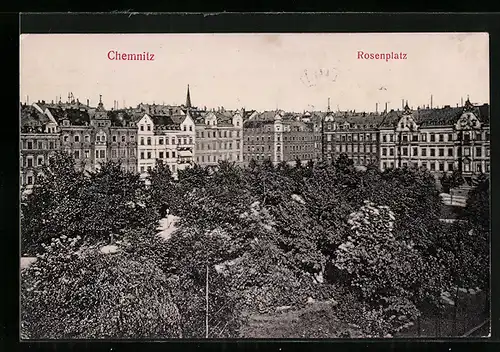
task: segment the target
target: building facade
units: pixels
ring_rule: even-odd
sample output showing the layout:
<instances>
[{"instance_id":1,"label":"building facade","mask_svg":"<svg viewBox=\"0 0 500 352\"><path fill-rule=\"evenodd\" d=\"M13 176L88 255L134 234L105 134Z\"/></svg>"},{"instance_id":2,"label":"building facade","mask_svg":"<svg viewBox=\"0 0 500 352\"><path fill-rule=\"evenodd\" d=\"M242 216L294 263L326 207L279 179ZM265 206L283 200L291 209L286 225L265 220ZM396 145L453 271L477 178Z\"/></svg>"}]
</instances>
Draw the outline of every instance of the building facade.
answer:
<instances>
[{"instance_id":1,"label":"building facade","mask_svg":"<svg viewBox=\"0 0 500 352\"><path fill-rule=\"evenodd\" d=\"M52 154L59 150L59 133L57 123L43 112L38 106L29 106L25 105L21 106L20 137L20 182L22 190L30 190L35 182L36 177L41 171L44 165L48 163Z\"/></svg>"},{"instance_id":2,"label":"building facade","mask_svg":"<svg viewBox=\"0 0 500 352\"><path fill-rule=\"evenodd\" d=\"M196 148L195 146L196 163L203 166L217 165L219 161L226 160L240 165L243 161L243 124L244 112L240 110L233 112L221 110L217 111L213 110L205 113L199 116L196 121Z\"/></svg>"},{"instance_id":3,"label":"building facade","mask_svg":"<svg viewBox=\"0 0 500 352\"><path fill-rule=\"evenodd\" d=\"M346 154L354 163L354 165L367 165L374 164L378 165L379 147L379 127L384 117L377 113L367 113L341 112L333 113L328 111L323 121L322 140L322 153L324 160L331 162L340 156L340 154Z\"/></svg>"},{"instance_id":4,"label":"building facade","mask_svg":"<svg viewBox=\"0 0 500 352\"><path fill-rule=\"evenodd\" d=\"M401 114L394 117L388 123L381 127L380 167L382 170L394 167L423 167L429 170L437 176L459 169L469 184L476 175L490 172L489 156L490 152L489 135L489 105L473 106L468 99L463 107L453 108L449 106L438 109L419 109L412 111L407 104Z\"/></svg>"},{"instance_id":5,"label":"building facade","mask_svg":"<svg viewBox=\"0 0 500 352\"><path fill-rule=\"evenodd\" d=\"M259 162L269 159L274 164L278 164L284 161L292 164L299 160L304 163L317 158L317 134L315 133L314 122L302 120L302 115L296 114L286 113L282 111L266 111L244 122L244 142L243 159L246 165L252 160Z\"/></svg>"},{"instance_id":6,"label":"building facade","mask_svg":"<svg viewBox=\"0 0 500 352\"><path fill-rule=\"evenodd\" d=\"M160 160L169 167L174 177L177 177L178 171L185 169L193 164L195 142L195 124L189 112L184 115L173 116L165 115L151 115L145 114L137 123L137 136L139 141L137 153L139 157L138 160L138 171L143 175L147 175L148 170L154 168L158 160Z\"/></svg>"}]
</instances>

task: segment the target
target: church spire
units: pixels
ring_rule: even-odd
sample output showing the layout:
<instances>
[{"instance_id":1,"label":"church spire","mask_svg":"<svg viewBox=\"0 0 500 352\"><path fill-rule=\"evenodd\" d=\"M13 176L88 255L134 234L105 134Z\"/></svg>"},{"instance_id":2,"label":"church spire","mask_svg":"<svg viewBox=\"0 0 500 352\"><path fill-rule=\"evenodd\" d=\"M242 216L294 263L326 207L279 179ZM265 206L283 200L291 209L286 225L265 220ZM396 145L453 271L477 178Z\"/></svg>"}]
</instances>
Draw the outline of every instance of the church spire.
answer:
<instances>
[{"instance_id":1,"label":"church spire","mask_svg":"<svg viewBox=\"0 0 500 352\"><path fill-rule=\"evenodd\" d=\"M470 102L469 97L468 95L467 98L467 99L463 108L464 111L473 111L474 109L474 105Z\"/></svg>"},{"instance_id":2,"label":"church spire","mask_svg":"<svg viewBox=\"0 0 500 352\"><path fill-rule=\"evenodd\" d=\"M190 92L189 88L189 84L188 83L187 90L186 105L186 107L190 108L192 107L191 103Z\"/></svg>"},{"instance_id":3,"label":"church spire","mask_svg":"<svg viewBox=\"0 0 500 352\"><path fill-rule=\"evenodd\" d=\"M411 114L411 110L408 105L408 101L406 101L406 103L404 107L404 112L402 112L406 115Z\"/></svg>"},{"instance_id":4,"label":"church spire","mask_svg":"<svg viewBox=\"0 0 500 352\"><path fill-rule=\"evenodd\" d=\"M329 114L331 112L330 103L330 98L328 98L328 102L327 111Z\"/></svg>"}]
</instances>

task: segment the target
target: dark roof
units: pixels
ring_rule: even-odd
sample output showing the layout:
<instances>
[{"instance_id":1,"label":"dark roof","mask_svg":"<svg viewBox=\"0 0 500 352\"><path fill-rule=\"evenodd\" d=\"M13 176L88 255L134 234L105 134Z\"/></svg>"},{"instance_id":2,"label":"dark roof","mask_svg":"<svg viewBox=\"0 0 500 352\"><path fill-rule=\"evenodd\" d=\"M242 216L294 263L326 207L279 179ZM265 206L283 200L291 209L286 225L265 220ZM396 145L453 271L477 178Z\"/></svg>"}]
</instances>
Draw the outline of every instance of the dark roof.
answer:
<instances>
[{"instance_id":1,"label":"dark roof","mask_svg":"<svg viewBox=\"0 0 500 352\"><path fill-rule=\"evenodd\" d=\"M253 120L248 120L243 123L243 127L246 129L262 128L263 127L267 125L273 125L275 121L271 120L255 120L251 119Z\"/></svg>"},{"instance_id":2,"label":"dark roof","mask_svg":"<svg viewBox=\"0 0 500 352\"><path fill-rule=\"evenodd\" d=\"M107 116L110 120L112 124L112 126L129 126L130 122L134 122L139 120L138 116L126 110L111 110L107 112Z\"/></svg>"},{"instance_id":3,"label":"dark roof","mask_svg":"<svg viewBox=\"0 0 500 352\"><path fill-rule=\"evenodd\" d=\"M429 109L429 108L413 110L412 112L412 116L416 122L420 127L439 126L448 126L456 123L464 111L464 107L455 107L445 106L447 107ZM485 105L467 107L466 110L474 112L475 114L482 123L489 124L489 104L483 104ZM395 127L403 115L403 111L392 111L384 115L384 120L380 127Z\"/></svg>"},{"instance_id":4,"label":"dark roof","mask_svg":"<svg viewBox=\"0 0 500 352\"><path fill-rule=\"evenodd\" d=\"M20 110L21 120L21 126L23 127L27 126L34 127L42 126L51 120L34 107L30 105L26 106L27 105L21 107L21 112Z\"/></svg>"},{"instance_id":5,"label":"dark roof","mask_svg":"<svg viewBox=\"0 0 500 352\"><path fill-rule=\"evenodd\" d=\"M52 115L53 115L57 122L61 124L64 119L69 119L71 125L82 126L90 124L90 117L88 112L83 109L82 110L76 109L49 108L48 108Z\"/></svg>"},{"instance_id":6,"label":"dark roof","mask_svg":"<svg viewBox=\"0 0 500 352\"><path fill-rule=\"evenodd\" d=\"M173 118L172 116L166 115L147 115L150 116L155 126L155 129L160 130L179 130L180 126L177 118Z\"/></svg>"}]
</instances>

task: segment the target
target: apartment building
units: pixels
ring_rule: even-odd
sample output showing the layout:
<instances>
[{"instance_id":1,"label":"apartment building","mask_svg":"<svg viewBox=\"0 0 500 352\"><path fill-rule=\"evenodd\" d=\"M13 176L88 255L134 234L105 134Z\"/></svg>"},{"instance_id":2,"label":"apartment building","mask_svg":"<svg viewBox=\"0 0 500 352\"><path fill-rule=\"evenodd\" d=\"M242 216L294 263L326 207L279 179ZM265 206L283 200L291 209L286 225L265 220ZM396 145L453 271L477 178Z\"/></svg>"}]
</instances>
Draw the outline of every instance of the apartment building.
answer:
<instances>
[{"instance_id":1,"label":"apartment building","mask_svg":"<svg viewBox=\"0 0 500 352\"><path fill-rule=\"evenodd\" d=\"M298 159L304 163L317 158L317 135L315 132L314 122L302 120L302 114L288 113L281 111L265 111L244 122L244 143L243 160L247 165L252 159L258 162L268 159L277 164L284 161L292 164Z\"/></svg>"},{"instance_id":2,"label":"apartment building","mask_svg":"<svg viewBox=\"0 0 500 352\"><path fill-rule=\"evenodd\" d=\"M151 115L146 114L137 122L138 154L138 171L143 175L147 175L148 170L154 168L158 160L160 160L169 167L174 177L177 177L178 171L183 170L192 165L196 140L195 137L195 123L188 110L186 114L176 115Z\"/></svg>"},{"instance_id":3,"label":"apartment building","mask_svg":"<svg viewBox=\"0 0 500 352\"><path fill-rule=\"evenodd\" d=\"M243 121L245 114L243 110L239 110L234 112L222 109L214 110L200 114L196 120L196 148L195 146L196 163L204 166L213 165L217 165L219 161L225 160L239 164L243 163Z\"/></svg>"},{"instance_id":4,"label":"apartment building","mask_svg":"<svg viewBox=\"0 0 500 352\"><path fill-rule=\"evenodd\" d=\"M485 104L480 106L474 106L468 99L463 107L452 107L448 106L438 109L423 109L411 110L407 103L401 114L395 114L380 127L381 136L380 163L381 169L410 166L427 168L437 176L445 172L451 172L456 169L460 170L468 182L476 175L480 173L489 173L490 167L489 156L490 152L489 135L489 106Z\"/></svg>"}]
</instances>

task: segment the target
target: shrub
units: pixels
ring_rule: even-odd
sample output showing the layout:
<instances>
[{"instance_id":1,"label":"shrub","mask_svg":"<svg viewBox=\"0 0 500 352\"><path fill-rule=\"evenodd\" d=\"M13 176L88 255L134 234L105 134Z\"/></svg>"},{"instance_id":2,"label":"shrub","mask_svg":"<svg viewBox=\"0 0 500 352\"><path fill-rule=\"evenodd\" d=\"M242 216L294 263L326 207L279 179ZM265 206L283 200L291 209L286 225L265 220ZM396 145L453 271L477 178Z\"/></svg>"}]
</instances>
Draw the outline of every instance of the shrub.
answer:
<instances>
[{"instance_id":1,"label":"shrub","mask_svg":"<svg viewBox=\"0 0 500 352\"><path fill-rule=\"evenodd\" d=\"M45 247L45 253L38 255L37 261L21 273L21 318L26 334L31 338L38 339L89 338L162 338L181 337L180 318L177 308L173 303L167 278L154 262L131 257L122 252L111 254L100 253L97 246L79 246L80 237L71 239L64 236L52 240L51 244Z\"/></svg>"}]
</instances>

